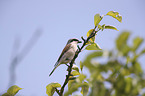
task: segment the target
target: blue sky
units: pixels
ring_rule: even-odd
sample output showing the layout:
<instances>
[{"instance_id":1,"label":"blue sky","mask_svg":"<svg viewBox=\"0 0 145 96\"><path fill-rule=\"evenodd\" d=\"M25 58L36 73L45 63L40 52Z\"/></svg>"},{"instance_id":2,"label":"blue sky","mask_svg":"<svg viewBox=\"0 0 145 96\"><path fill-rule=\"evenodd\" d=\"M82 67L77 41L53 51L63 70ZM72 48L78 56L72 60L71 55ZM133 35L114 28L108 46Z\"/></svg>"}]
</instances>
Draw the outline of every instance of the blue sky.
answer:
<instances>
[{"instance_id":1,"label":"blue sky","mask_svg":"<svg viewBox=\"0 0 145 96\"><path fill-rule=\"evenodd\" d=\"M19 36L20 47L18 53L20 52L35 31L39 29L42 30L42 34L39 39L37 43L33 47L33 48L16 68L16 74L17 78L16 80L16 84L24 89L19 92L20 95L25 96L46 96L46 85L52 82L58 82L62 84L64 80L66 72L66 65L62 65L55 71L51 77L48 76L52 69L68 39L72 38L76 38L80 39L81 35L82 36L86 37L86 34L89 29L94 28L94 15L99 12L101 15L105 14L110 11L117 11L121 14L123 18L122 23L120 23L116 20L108 16L104 17L101 24L106 24L113 25L117 27L119 31L110 30L106 30L101 32L97 35L96 41L104 51L106 49L111 49L115 47L114 42L115 39L122 30L128 30L132 32L131 37L139 36L145 39L145 5L144 7L145 1L143 0L56 0L0 0L0 45L1 43L0 52L0 59L1 57L0 64L0 93L5 92L8 86L9 78L9 68L12 57L14 40ZM89 51L83 51L79 56L76 61L77 65L79 66L78 62L82 60ZM145 55L139 61L144 63ZM145 69L145 65L142 64L142 68ZM142 48L145 46L143 43Z\"/></svg>"}]
</instances>

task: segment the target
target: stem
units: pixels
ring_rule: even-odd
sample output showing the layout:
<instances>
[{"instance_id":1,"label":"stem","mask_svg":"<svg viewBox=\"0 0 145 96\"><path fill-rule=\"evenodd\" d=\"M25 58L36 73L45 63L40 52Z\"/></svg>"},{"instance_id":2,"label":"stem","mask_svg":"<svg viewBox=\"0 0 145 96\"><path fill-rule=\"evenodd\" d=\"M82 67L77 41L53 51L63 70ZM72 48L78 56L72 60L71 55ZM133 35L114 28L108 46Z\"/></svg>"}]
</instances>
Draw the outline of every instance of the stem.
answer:
<instances>
[{"instance_id":1,"label":"stem","mask_svg":"<svg viewBox=\"0 0 145 96\"><path fill-rule=\"evenodd\" d=\"M83 42L84 41L82 46L80 47L82 48L79 47L75 54L74 58L71 60L70 65L68 68L69 70L68 71L68 75L66 75L66 78L62 87L61 88L59 94L60 92L59 96L62 96L64 91L64 89L67 84L69 80L69 78L71 75L72 67L75 60L78 56L79 54L82 50L86 44L90 39L91 38L95 36L95 34L100 30L99 28L96 32L95 30L97 27L96 25L95 27L90 35L86 40L82 37Z\"/></svg>"},{"instance_id":2,"label":"stem","mask_svg":"<svg viewBox=\"0 0 145 96\"><path fill-rule=\"evenodd\" d=\"M58 94L59 95L60 95L59 91L56 87L55 90Z\"/></svg>"}]
</instances>

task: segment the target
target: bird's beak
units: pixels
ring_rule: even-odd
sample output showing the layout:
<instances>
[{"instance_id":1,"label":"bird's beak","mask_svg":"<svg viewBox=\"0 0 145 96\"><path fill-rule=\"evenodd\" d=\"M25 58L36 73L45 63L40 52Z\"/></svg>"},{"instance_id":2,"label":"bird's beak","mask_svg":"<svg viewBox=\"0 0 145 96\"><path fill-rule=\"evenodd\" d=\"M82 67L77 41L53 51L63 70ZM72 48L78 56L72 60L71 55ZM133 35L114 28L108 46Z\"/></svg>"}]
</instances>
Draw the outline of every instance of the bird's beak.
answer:
<instances>
[{"instance_id":1,"label":"bird's beak","mask_svg":"<svg viewBox=\"0 0 145 96\"><path fill-rule=\"evenodd\" d=\"M78 43L82 43L82 41L78 41Z\"/></svg>"}]
</instances>

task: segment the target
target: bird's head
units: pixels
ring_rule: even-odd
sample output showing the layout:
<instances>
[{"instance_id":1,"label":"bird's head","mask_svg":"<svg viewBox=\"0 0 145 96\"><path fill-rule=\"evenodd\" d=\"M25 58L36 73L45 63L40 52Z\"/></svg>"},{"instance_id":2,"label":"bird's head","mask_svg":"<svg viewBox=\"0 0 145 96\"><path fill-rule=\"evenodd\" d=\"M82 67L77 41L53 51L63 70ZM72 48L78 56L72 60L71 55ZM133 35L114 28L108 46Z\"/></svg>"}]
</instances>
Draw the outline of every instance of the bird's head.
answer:
<instances>
[{"instance_id":1,"label":"bird's head","mask_svg":"<svg viewBox=\"0 0 145 96\"><path fill-rule=\"evenodd\" d=\"M82 43L82 42L75 38L71 38L73 39L69 39L67 43L68 44L73 43L71 42L76 43Z\"/></svg>"}]
</instances>

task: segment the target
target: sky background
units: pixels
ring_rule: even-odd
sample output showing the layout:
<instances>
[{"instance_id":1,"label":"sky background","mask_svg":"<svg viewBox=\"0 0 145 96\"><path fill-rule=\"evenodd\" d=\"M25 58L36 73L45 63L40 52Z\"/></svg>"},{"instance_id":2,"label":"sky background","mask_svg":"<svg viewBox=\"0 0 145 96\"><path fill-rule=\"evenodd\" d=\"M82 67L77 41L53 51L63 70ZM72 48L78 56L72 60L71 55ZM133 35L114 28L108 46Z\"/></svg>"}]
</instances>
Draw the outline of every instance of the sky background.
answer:
<instances>
[{"instance_id":1,"label":"sky background","mask_svg":"<svg viewBox=\"0 0 145 96\"><path fill-rule=\"evenodd\" d=\"M114 41L119 34L124 30L128 30L132 33L131 38L136 37L134 36L139 36L145 39L145 0L56 0L0 0L0 61L0 94L5 93L8 87L9 78L9 71L10 63L12 59L13 49L15 39L17 39L21 46L17 50L18 53L22 51L22 50L25 45L36 31L40 30L42 33L40 37L32 49L27 55L19 64L16 69L16 82L15 84L24 89L18 92L22 96L46 96L46 87L48 83L55 82L59 82L61 85L64 81L65 76L67 67L64 65L59 66L50 78L48 75L52 70L56 61L65 45L68 39L72 38L76 38L81 39L80 37L82 36L86 37L86 32L93 28L94 28L94 15L98 13L102 15L110 11L116 11L120 13L123 18L122 23L120 23L112 17L107 16L102 19L101 24L105 24L112 25L116 26L119 31L111 30L106 30L102 32L99 32L96 38L96 41L100 46L103 50L116 48L115 47ZM79 56L76 61L76 62L79 67L79 61L83 60L85 56L90 51L83 51ZM140 62L144 63L145 57L144 55L140 60ZM145 48L145 43L144 43L140 49ZM145 69L145 65L142 64L142 68Z\"/></svg>"}]
</instances>

